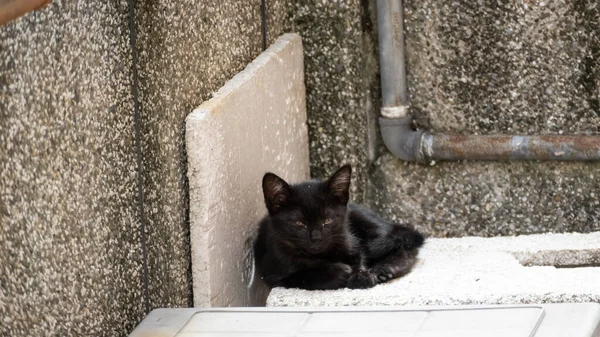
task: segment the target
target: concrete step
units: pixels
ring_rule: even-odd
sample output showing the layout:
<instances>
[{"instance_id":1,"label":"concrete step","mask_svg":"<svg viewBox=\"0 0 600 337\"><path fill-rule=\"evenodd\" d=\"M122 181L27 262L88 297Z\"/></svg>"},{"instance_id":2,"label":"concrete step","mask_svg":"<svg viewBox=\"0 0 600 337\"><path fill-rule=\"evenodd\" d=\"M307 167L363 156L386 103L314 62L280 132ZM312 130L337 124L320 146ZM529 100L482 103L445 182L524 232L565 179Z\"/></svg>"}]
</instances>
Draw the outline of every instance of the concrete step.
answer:
<instances>
[{"instance_id":1,"label":"concrete step","mask_svg":"<svg viewBox=\"0 0 600 337\"><path fill-rule=\"evenodd\" d=\"M274 288L267 299L267 306L307 306L311 307L332 306L381 306L414 305L491 304L586 302L600 302L600 232L585 234L574 233L558 234L546 234L511 237L498 237L490 238L472 237L441 239L428 239L420 252L419 261L411 273L402 278L364 290L309 291L297 289Z\"/></svg>"}]
</instances>

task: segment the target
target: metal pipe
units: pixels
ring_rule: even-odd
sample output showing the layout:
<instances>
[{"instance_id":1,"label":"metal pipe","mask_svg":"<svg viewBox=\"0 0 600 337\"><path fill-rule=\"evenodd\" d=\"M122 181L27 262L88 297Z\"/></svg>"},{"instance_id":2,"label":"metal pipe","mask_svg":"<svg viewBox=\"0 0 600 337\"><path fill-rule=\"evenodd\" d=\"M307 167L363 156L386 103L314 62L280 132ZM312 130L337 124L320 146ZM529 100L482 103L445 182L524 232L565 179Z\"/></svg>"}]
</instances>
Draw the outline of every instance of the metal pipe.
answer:
<instances>
[{"instance_id":1,"label":"metal pipe","mask_svg":"<svg viewBox=\"0 0 600 337\"><path fill-rule=\"evenodd\" d=\"M379 45L380 67L382 98L382 104L381 113L384 117L391 118L395 118L406 117L408 110L408 94L406 80L404 41L403 12L403 0L377 0L377 7L378 33Z\"/></svg>"},{"instance_id":2,"label":"metal pipe","mask_svg":"<svg viewBox=\"0 0 600 337\"><path fill-rule=\"evenodd\" d=\"M489 136L433 135L421 130L411 129L412 119L408 115L408 101L404 54L403 5L401 0L377 0L377 7L382 95L382 116L379 121L383 141L390 152L402 160L425 163L435 160L547 160L570 161L600 161L600 136L533 136L503 135Z\"/></svg>"},{"instance_id":3,"label":"metal pipe","mask_svg":"<svg viewBox=\"0 0 600 337\"><path fill-rule=\"evenodd\" d=\"M410 117L394 118L382 118L379 119L380 130L384 143L390 152L400 159L407 161L415 161L422 162L425 160L420 151L421 145L421 139L424 132L422 131L416 131L412 129L412 121Z\"/></svg>"},{"instance_id":4,"label":"metal pipe","mask_svg":"<svg viewBox=\"0 0 600 337\"><path fill-rule=\"evenodd\" d=\"M600 136L564 136L556 135L534 136L506 135L480 136L448 135L433 135L425 134L420 143L423 161L438 160L544 160L567 161L600 161Z\"/></svg>"}]
</instances>

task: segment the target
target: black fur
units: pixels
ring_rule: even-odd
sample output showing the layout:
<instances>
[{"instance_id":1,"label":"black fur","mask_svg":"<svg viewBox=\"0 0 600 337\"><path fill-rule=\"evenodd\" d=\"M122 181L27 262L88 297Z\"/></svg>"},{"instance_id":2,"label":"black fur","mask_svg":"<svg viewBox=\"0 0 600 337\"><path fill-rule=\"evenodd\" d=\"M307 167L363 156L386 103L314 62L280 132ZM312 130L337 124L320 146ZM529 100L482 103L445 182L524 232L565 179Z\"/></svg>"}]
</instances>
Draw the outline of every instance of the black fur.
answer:
<instances>
[{"instance_id":1,"label":"black fur","mask_svg":"<svg viewBox=\"0 0 600 337\"><path fill-rule=\"evenodd\" d=\"M351 173L351 167L347 165L339 169L332 177L325 181L312 180L291 186L276 175L268 172L263 178L263 193L269 214L259 223L259 233L254 245L257 269L268 286L309 289L367 288L407 274L415 263L417 254L424 241L424 236L412 229L381 218L373 212L356 204L348 204Z\"/></svg>"}]
</instances>

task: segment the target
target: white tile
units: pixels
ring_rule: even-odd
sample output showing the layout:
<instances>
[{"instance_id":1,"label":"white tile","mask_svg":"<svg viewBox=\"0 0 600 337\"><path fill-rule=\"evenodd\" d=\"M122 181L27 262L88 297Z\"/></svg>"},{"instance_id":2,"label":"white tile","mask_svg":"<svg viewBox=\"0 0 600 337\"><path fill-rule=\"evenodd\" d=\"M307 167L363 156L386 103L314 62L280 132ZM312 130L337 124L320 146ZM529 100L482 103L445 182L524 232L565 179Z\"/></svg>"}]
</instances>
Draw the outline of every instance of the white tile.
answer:
<instances>
[{"instance_id":1,"label":"white tile","mask_svg":"<svg viewBox=\"0 0 600 337\"><path fill-rule=\"evenodd\" d=\"M427 312L373 312L351 313L347 312L345 313L314 313L302 329L302 332L371 332L379 334L381 332L397 332L416 331L426 316Z\"/></svg>"},{"instance_id":2,"label":"white tile","mask_svg":"<svg viewBox=\"0 0 600 337\"><path fill-rule=\"evenodd\" d=\"M249 312L231 312L227 313L215 312L202 312L194 315L182 329L180 333L195 333L199 332L230 333L240 332L249 333L289 333L299 331L300 327L306 322L310 314L306 313L269 313L269 314Z\"/></svg>"}]
</instances>

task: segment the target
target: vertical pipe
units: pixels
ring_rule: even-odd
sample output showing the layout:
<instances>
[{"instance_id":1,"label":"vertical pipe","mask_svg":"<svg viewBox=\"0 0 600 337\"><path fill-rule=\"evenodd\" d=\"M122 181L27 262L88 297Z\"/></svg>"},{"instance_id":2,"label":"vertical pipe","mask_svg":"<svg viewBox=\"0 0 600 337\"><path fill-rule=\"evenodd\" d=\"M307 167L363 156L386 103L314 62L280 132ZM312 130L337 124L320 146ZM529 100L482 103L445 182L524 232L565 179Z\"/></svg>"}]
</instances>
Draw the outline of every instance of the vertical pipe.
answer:
<instances>
[{"instance_id":1,"label":"vertical pipe","mask_svg":"<svg viewBox=\"0 0 600 337\"><path fill-rule=\"evenodd\" d=\"M382 94L382 107L381 112L384 117L391 118L398 118L407 116L408 105L408 96L404 52L403 0L377 0L377 10L379 45L380 67Z\"/></svg>"},{"instance_id":2,"label":"vertical pipe","mask_svg":"<svg viewBox=\"0 0 600 337\"><path fill-rule=\"evenodd\" d=\"M379 121L381 135L384 143L390 152L399 158L406 161L426 163L432 160L549 160L572 161L600 161L600 136L534 136L504 135L488 136L432 135L422 130L412 130L412 118L407 113L409 108L405 65L405 57L403 22L403 0L377 0L377 8L382 99L381 117Z\"/></svg>"}]
</instances>

